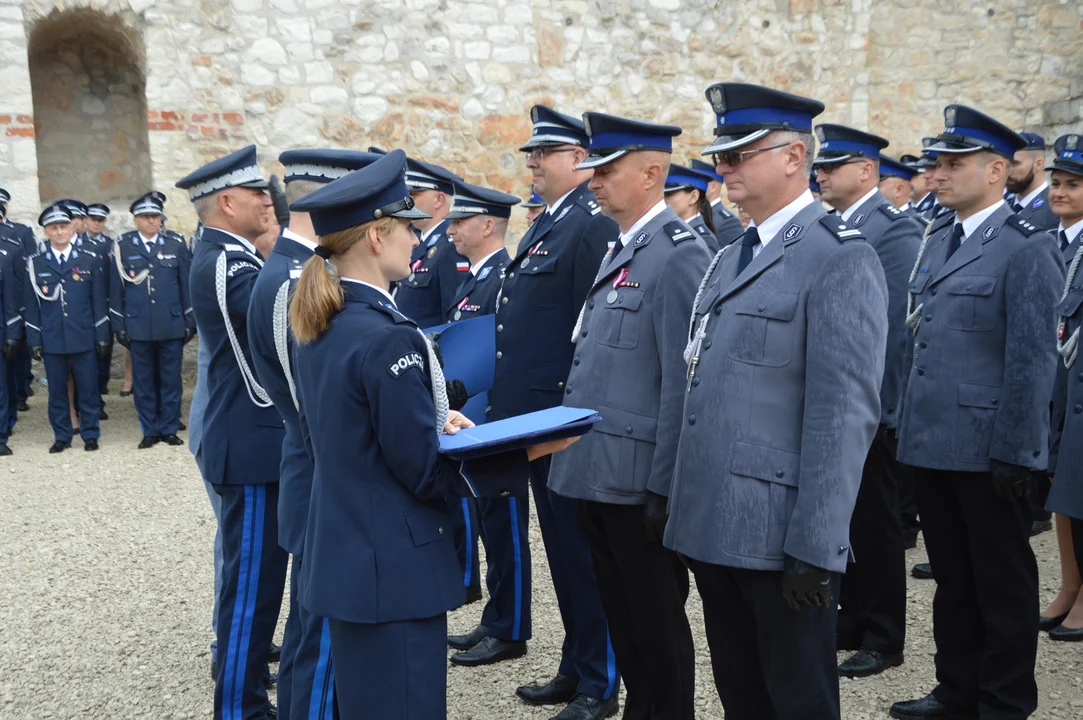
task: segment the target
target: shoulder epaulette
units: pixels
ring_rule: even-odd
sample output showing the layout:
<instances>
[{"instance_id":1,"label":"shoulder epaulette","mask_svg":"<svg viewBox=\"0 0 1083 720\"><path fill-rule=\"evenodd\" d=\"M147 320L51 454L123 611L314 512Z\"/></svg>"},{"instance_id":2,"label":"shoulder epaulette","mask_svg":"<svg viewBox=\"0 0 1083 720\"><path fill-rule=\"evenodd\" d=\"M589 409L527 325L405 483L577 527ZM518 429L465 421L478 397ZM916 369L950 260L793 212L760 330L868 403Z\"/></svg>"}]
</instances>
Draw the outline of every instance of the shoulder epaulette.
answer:
<instances>
[{"instance_id":1,"label":"shoulder epaulette","mask_svg":"<svg viewBox=\"0 0 1083 720\"><path fill-rule=\"evenodd\" d=\"M249 254L248 249L238 244L226 243L221 246L225 251L230 252L238 252L242 253Z\"/></svg>"},{"instance_id":2,"label":"shoulder epaulette","mask_svg":"<svg viewBox=\"0 0 1083 720\"><path fill-rule=\"evenodd\" d=\"M683 222L677 221L671 221L664 226L663 230L675 245L695 237L695 233L686 226Z\"/></svg>"},{"instance_id":3,"label":"shoulder epaulette","mask_svg":"<svg viewBox=\"0 0 1083 720\"><path fill-rule=\"evenodd\" d=\"M1042 229L1034 225L1019 215L1013 215L1007 219L1006 225L1013 227L1025 236L1029 236L1043 231Z\"/></svg>"},{"instance_id":4,"label":"shoulder epaulette","mask_svg":"<svg viewBox=\"0 0 1083 720\"><path fill-rule=\"evenodd\" d=\"M576 204L585 209L591 215L596 215L601 212L601 208L594 197L590 195L584 195Z\"/></svg>"},{"instance_id":5,"label":"shoulder epaulette","mask_svg":"<svg viewBox=\"0 0 1083 720\"><path fill-rule=\"evenodd\" d=\"M865 240L860 230L848 227L837 215L828 214L820 217L820 223L831 231L832 234L842 242L846 242L854 240Z\"/></svg>"},{"instance_id":6,"label":"shoulder epaulette","mask_svg":"<svg viewBox=\"0 0 1083 720\"><path fill-rule=\"evenodd\" d=\"M892 220L898 220L908 216L907 214L889 202L884 202L879 207L880 210Z\"/></svg>"}]
</instances>

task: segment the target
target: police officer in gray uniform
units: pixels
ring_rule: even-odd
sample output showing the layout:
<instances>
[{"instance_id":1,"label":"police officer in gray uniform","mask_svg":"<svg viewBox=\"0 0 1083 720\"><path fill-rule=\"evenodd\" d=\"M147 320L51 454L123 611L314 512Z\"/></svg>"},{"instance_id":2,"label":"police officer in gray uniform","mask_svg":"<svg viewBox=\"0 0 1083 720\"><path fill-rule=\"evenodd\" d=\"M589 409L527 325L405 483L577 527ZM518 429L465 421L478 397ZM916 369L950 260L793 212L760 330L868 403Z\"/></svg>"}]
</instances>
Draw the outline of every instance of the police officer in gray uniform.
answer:
<instances>
[{"instance_id":1,"label":"police officer in gray uniform","mask_svg":"<svg viewBox=\"0 0 1083 720\"><path fill-rule=\"evenodd\" d=\"M732 243L744 233L744 228L736 214L727 209L721 200L721 189L724 179L711 164L698 159L692 159L689 164L691 168L708 174L713 177L713 182L708 184L707 195L713 214L714 231L720 246L725 246Z\"/></svg>"},{"instance_id":2,"label":"police officer in gray uniform","mask_svg":"<svg viewBox=\"0 0 1083 720\"><path fill-rule=\"evenodd\" d=\"M878 254L888 285L888 338L884 375L880 390L881 408L880 425L867 458L849 530L856 560L842 578L837 636L839 649L859 651L840 666L839 673L850 678L872 675L902 663L905 634L906 586L905 550L899 507L898 466L895 456L897 416L909 363L909 332L906 325L908 279L925 227L888 201L877 187L882 171L881 152L889 142L877 136L841 125L823 124L815 127L821 150L815 162L823 201L836 209L843 222L860 231Z\"/></svg>"},{"instance_id":3,"label":"police officer in gray uniform","mask_svg":"<svg viewBox=\"0 0 1083 720\"><path fill-rule=\"evenodd\" d=\"M591 434L564 453L555 455L547 484L554 493L579 501L580 519L587 538L616 657L628 691L625 718L694 719L694 648L684 606L689 590L688 574L676 554L661 545L667 499L680 430L685 379L683 355L694 292L710 258L694 232L663 199L673 139L681 128L640 122L589 112L583 118L590 140L590 156L578 167L595 169L590 186L605 214L616 221L622 233L603 260L571 338L577 345L563 405L597 409L603 418Z\"/></svg>"},{"instance_id":4,"label":"police officer in gray uniform","mask_svg":"<svg viewBox=\"0 0 1083 720\"><path fill-rule=\"evenodd\" d=\"M881 420L880 390L888 328L888 290L876 251L855 231L814 200L808 186L813 154L812 118L824 111L822 103L764 87L721 82L706 91L718 119L715 142L704 152L715 156L718 171L726 177L730 195L753 218L743 238L717 254L699 288L691 321L685 402L664 543L685 557L701 595L715 681L728 720L840 717L835 632L839 578L850 558L849 527L867 453Z\"/></svg>"},{"instance_id":5,"label":"police officer in gray uniform","mask_svg":"<svg viewBox=\"0 0 1083 720\"><path fill-rule=\"evenodd\" d=\"M1049 185L1044 178L1046 142L1041 135L1031 132L1023 132L1019 134L1026 142L1025 148L1017 152L1013 158L1006 187L1009 193L1014 196L1010 201L1013 211L1031 224L1045 231L1055 230L1060 220L1052 211L1049 200Z\"/></svg>"},{"instance_id":6,"label":"police officer in gray uniform","mask_svg":"<svg viewBox=\"0 0 1083 720\"><path fill-rule=\"evenodd\" d=\"M951 211L931 226L910 276L911 311L907 319L915 334L914 358L899 423L899 461L913 467L922 528L937 588L934 603L937 686L928 697L893 704L890 714L901 719L940 717L1026 718L1038 707L1034 670L1039 616L1036 561L1028 541L1032 515L1027 498L1033 470L1046 470L1050 423L1049 401L1055 375L1054 318L1064 274L1054 239L1012 212L1002 196L1012 157L1027 141L995 119L962 105L949 105L945 110L945 130L929 149L937 153L937 197Z\"/></svg>"}]
</instances>

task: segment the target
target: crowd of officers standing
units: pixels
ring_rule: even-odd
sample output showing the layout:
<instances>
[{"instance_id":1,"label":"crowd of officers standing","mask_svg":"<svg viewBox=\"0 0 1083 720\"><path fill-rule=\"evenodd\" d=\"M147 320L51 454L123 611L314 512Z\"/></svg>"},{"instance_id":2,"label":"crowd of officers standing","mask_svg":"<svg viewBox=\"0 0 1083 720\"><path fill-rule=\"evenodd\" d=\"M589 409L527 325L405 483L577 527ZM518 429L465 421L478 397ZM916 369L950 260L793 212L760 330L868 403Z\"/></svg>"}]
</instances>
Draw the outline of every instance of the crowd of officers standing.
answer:
<instances>
[{"instance_id":1,"label":"crowd of officers standing","mask_svg":"<svg viewBox=\"0 0 1083 720\"><path fill-rule=\"evenodd\" d=\"M183 236L164 228L164 194L152 190L133 202L130 209L136 229L114 239L104 233L111 209L102 203L88 204L69 198L48 205L37 218L46 239L39 242L30 227L12 222L5 214L11 194L0 188L0 281L4 335L0 396L0 456L13 454L7 442L19 413L29 411L28 398L34 394L32 360L43 363L48 394L48 415L55 439L48 452L58 453L70 448L75 433L81 436L86 451L98 450L101 420L107 419L104 396L108 394L115 341L124 347L131 373L131 388L120 391L122 396L133 395L143 435L138 448L146 449L160 442L180 446L182 382L181 375L182 348L195 334L195 322L188 296L190 249Z\"/></svg>"},{"instance_id":2,"label":"crowd of officers standing","mask_svg":"<svg viewBox=\"0 0 1083 720\"><path fill-rule=\"evenodd\" d=\"M672 164L673 140L682 129L591 112L578 119L541 105L531 108L532 134L521 147L533 180L530 228L511 254L504 247L514 196L468 183L443 168L391 151L292 150L281 155L286 189L274 204L252 146L204 166L176 184L189 192L203 229L192 258L151 226L121 240L107 262L82 263L64 203L42 213L49 245L18 250L34 257L19 313L5 313L25 323L32 353L62 356L45 368L89 385L94 351L108 344L105 296L168 298L168 338L140 328L140 309L109 303L113 334L124 344L160 343L145 355L164 368L199 326L205 399L196 459L218 499L223 562L216 606L216 718L446 718L446 643L456 666L482 666L525 655L532 632L527 486L532 491L564 630L560 663L545 682L515 691L526 704L563 705L553 720L599 719L617 714L620 678L627 689L623 718L695 718L693 643L685 605L695 574L717 690L729 720L840 718L839 676L866 677L904 663L905 553L921 528L937 588L933 609L937 684L926 697L893 703L892 718L1026 718L1038 707L1034 673L1038 628L1079 640L1068 610L1041 618L1030 534L1048 506L1069 518L1060 531L1062 557L1083 560L1083 482L1073 455L1083 444L1083 376L1075 366L1083 314L1080 232L1083 228L1083 143L1077 134L1057 138L1047 171L1044 140L960 104L944 108L944 130L917 155L889 158L887 140L852 127L814 123L824 104L763 86L720 82L705 91L718 122L707 163ZM561 405L597 409L602 419L586 437L460 464L437 456L437 434ZM461 387L441 373L438 348L419 329L495 313L495 376L481 417L464 417ZM290 554L293 570L276 710L266 699L266 675ZM477 538L486 550L488 596L475 630L448 638L445 612L482 596ZM158 377L157 415L140 413L147 437L176 437L173 400ZM88 394L79 404L84 440L100 405ZM69 304L84 314L76 344L64 319ZM271 253L256 248L276 221L283 227ZM718 200L723 181L737 214Z\"/></svg>"}]
</instances>

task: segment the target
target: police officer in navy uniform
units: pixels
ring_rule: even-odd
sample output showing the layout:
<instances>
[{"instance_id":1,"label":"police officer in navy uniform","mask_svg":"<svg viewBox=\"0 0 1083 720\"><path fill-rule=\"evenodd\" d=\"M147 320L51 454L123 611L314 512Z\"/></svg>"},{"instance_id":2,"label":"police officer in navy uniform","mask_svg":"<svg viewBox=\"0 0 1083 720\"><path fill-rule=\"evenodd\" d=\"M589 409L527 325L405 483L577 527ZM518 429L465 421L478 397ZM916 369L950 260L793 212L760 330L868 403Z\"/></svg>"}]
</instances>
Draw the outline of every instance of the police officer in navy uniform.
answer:
<instances>
[{"instance_id":1,"label":"police officer in navy uniform","mask_svg":"<svg viewBox=\"0 0 1083 720\"><path fill-rule=\"evenodd\" d=\"M956 716L1027 717L1038 707L1034 673L1039 614L1036 561L1028 540L1032 519L1028 497L1034 471L1046 471L1050 432L1050 402L1055 372L1054 320L1064 272L1054 238L1015 214L1002 198L1013 156L1027 141L992 117L960 104L945 108L945 130L929 149L937 153L937 199L952 211L931 225L910 276L911 311L907 320L914 332L915 351L899 423L899 461L913 467L923 534L937 588L934 603L937 686L927 697L893 704L890 714L901 719Z\"/></svg>"},{"instance_id":2,"label":"police officer in navy uniform","mask_svg":"<svg viewBox=\"0 0 1083 720\"><path fill-rule=\"evenodd\" d=\"M673 140L681 129L589 112L583 116L590 140L590 155L581 167L595 171L589 186L606 215L620 227L619 239L603 260L571 337L577 346L563 401L566 406L595 408L603 419L581 443L554 458L548 481L550 489L562 497L577 500L611 634L612 645L628 691L624 717L694 719L694 644L684 607L689 591L688 572L676 554L662 546L667 502L681 424L685 378L684 349L695 290L712 257L693 230L698 218L687 224L672 204L673 186L692 187L706 207L706 178L685 167L669 166Z\"/></svg>"},{"instance_id":3,"label":"police officer in navy uniform","mask_svg":"<svg viewBox=\"0 0 1083 720\"><path fill-rule=\"evenodd\" d=\"M49 453L58 453L70 447L73 433L68 396L69 373L74 377L81 435L87 452L97 450L100 433L98 423L101 402L97 380L97 358L106 353L110 342L109 310L102 265L96 255L83 252L72 245L75 229L67 206L57 203L45 209L38 219L49 241L42 251L27 261L28 281L25 286L25 319L27 339L33 358L43 361L49 383L49 419L56 439Z\"/></svg>"},{"instance_id":4,"label":"police officer in navy uniform","mask_svg":"<svg viewBox=\"0 0 1083 720\"><path fill-rule=\"evenodd\" d=\"M860 231L879 257L888 285L888 338L883 379L880 388L881 421L867 457L850 527L850 538L856 560L842 577L837 635L839 649L859 651L840 665L840 674L847 677L866 677L902 663L905 640L906 592L905 548L899 505L898 464L895 458L898 411L909 366L909 332L906 325L908 276L922 239L924 227L885 198L878 187L883 172L882 153L889 141L867 132L836 124L822 124L815 127L820 149L815 164L824 202L835 208L843 222Z\"/></svg>"},{"instance_id":5,"label":"police officer in navy uniform","mask_svg":"<svg viewBox=\"0 0 1083 720\"><path fill-rule=\"evenodd\" d=\"M617 241L618 226L604 215L587 185L593 171L577 169L587 155L588 139L582 121L538 104L531 109L532 136L520 149L525 152L536 192L547 202L547 209L526 232L505 273L497 308L496 367L487 420L494 421L562 404L575 347L569 338L609 244ZM547 486L549 458L531 464L531 482L545 548L565 632L561 661L555 676L542 686L520 686L515 693L527 703L543 705L571 702L557 717L563 720L600 717L613 711L620 681L586 539L580 526L578 502L552 492Z\"/></svg>"},{"instance_id":6,"label":"police officer in navy uniform","mask_svg":"<svg viewBox=\"0 0 1083 720\"><path fill-rule=\"evenodd\" d=\"M32 386L31 361L28 346L22 341L15 350L15 356L7 364L7 385L9 412L9 426L13 426L17 419L17 412L29 411L27 400L33 393ZM9 192L0 187L0 239L13 246L21 263L38 252L39 247L30 226L12 222L6 213L11 197ZM16 295L20 316L24 309L26 273L20 267L16 274Z\"/></svg>"},{"instance_id":7,"label":"police officer in navy uniform","mask_svg":"<svg viewBox=\"0 0 1083 720\"><path fill-rule=\"evenodd\" d=\"M821 102L742 82L711 85L706 94L718 119L715 141L704 151L714 156L732 197L753 219L742 239L718 255L698 288L687 351L688 375L664 544L685 557L702 599L714 678L728 720L840 717L835 628L839 579L850 557L849 526L867 453L881 420L880 391L888 329L888 290L876 250L836 215L828 215L807 189L813 150L812 119L825 109Z\"/></svg>"},{"instance_id":8,"label":"police officer in navy uniform","mask_svg":"<svg viewBox=\"0 0 1083 720\"><path fill-rule=\"evenodd\" d=\"M1033 225L1044 231L1054 231L1060 219L1053 213L1049 203L1049 185L1044 176L1045 165L1046 141L1041 135L1031 132L1023 132L1019 134L1026 142L1026 146L1015 154L1006 186L1009 196L1015 196L1010 201L1014 212Z\"/></svg>"},{"instance_id":9,"label":"police officer in navy uniform","mask_svg":"<svg viewBox=\"0 0 1083 720\"><path fill-rule=\"evenodd\" d=\"M283 228L253 287L246 320L254 370L285 424L281 461L278 504L279 544L294 557L290 580L290 603L278 675L279 718L298 720L321 720L329 714L334 702L334 674L326 619L309 613L300 603L304 544L314 465L306 450L300 426L296 397L297 369L293 361L294 343L287 317L288 302L304 263L311 257L319 241L306 212L289 213L288 226ZM294 202L355 170L368 166L380 156L356 151L321 149L302 149L283 152L278 159L284 167L285 201Z\"/></svg>"},{"instance_id":10,"label":"police officer in navy uniform","mask_svg":"<svg viewBox=\"0 0 1083 720\"><path fill-rule=\"evenodd\" d=\"M433 350L415 323L398 311L389 292L391 282L409 275L411 249L419 242L406 221L420 218L403 180L405 153L397 150L290 205L293 212L308 212L321 243L299 277L290 309L290 324L297 340L296 367L301 424L315 467L305 543L301 603L311 612L329 619L329 632L337 678L336 701L342 719L370 718L446 719L446 612L462 601L464 593L448 523L446 496L450 491L472 496L525 495L530 457L569 443L503 454L461 464L439 456L439 431L454 432L471 424L462 414L448 409L442 374Z\"/></svg>"},{"instance_id":11,"label":"police officer in navy uniform","mask_svg":"<svg viewBox=\"0 0 1083 720\"><path fill-rule=\"evenodd\" d=\"M109 256L112 261L111 308L112 325L117 341L131 352L134 400L143 436L137 448L148 449L161 441L176 447L184 443L178 436L182 393L181 367L184 345L195 336L196 323L189 294L189 256L182 242L160 235L161 206L148 193L129 207L138 230L124 233Z\"/></svg>"},{"instance_id":12,"label":"police officer in navy uniform","mask_svg":"<svg viewBox=\"0 0 1083 720\"><path fill-rule=\"evenodd\" d=\"M14 236L0 234L0 319L3 323L0 333L2 349L0 353L0 456L12 455L12 451L7 444L8 436L14 424L18 406L13 374L8 367L18 362L17 350L22 346L23 330L22 308L23 300L18 294L25 291L21 278L25 273L25 268L22 247Z\"/></svg>"},{"instance_id":13,"label":"police officer in navy uniform","mask_svg":"<svg viewBox=\"0 0 1083 720\"><path fill-rule=\"evenodd\" d=\"M714 166L697 158L690 160L690 168L706 174L711 177L707 190L707 196L713 211L714 230L720 247L730 244L744 233L744 227L736 214L729 211L723 203L721 197L721 189L725 179L716 172Z\"/></svg>"},{"instance_id":14,"label":"police officer in navy uniform","mask_svg":"<svg viewBox=\"0 0 1083 720\"><path fill-rule=\"evenodd\" d=\"M454 497L452 511L455 540L468 596L477 579L480 560L477 550L478 534L485 544L488 569L486 576L489 598L483 610L480 624L469 633L448 637L448 645L461 651L451 656L451 663L463 666L484 665L524 655L531 635L531 564L529 546L529 510L525 497L471 499ZM520 202L516 196L474 185L463 183L457 185L448 231L457 252L471 262L469 275L458 288L447 311L447 320L454 322L494 313L503 274L509 259L504 243L512 208Z\"/></svg>"},{"instance_id":15,"label":"police officer in navy uniform","mask_svg":"<svg viewBox=\"0 0 1083 720\"><path fill-rule=\"evenodd\" d=\"M399 284L395 292L395 300L400 310L424 329L444 323L444 314L459 286L466 277L470 266L469 260L456 252L447 231L450 222L445 218L452 206L456 184L463 179L438 166L409 158L406 172L407 184L418 208L430 216L413 222L421 243L412 252L411 274Z\"/></svg>"},{"instance_id":16,"label":"police officer in navy uniform","mask_svg":"<svg viewBox=\"0 0 1083 720\"><path fill-rule=\"evenodd\" d=\"M283 430L283 421L252 371L246 320L251 291L264 260L252 243L272 227L271 201L252 145L215 160L178 181L176 187L187 190L204 229L191 264L190 296L199 336L210 349L207 385L209 400L203 421L201 453L204 477L223 501L220 524L224 559L218 617L215 699L215 717L233 716L262 720L272 713L263 680L283 594L288 554L278 546L278 487Z\"/></svg>"},{"instance_id":17,"label":"police officer in navy uniform","mask_svg":"<svg viewBox=\"0 0 1083 720\"><path fill-rule=\"evenodd\" d=\"M693 169L673 164L669 169L664 188L665 202L673 209L680 219L697 233L705 249L712 255L720 249L713 225L713 213L706 194L711 177Z\"/></svg>"},{"instance_id":18,"label":"police officer in navy uniform","mask_svg":"<svg viewBox=\"0 0 1083 720\"><path fill-rule=\"evenodd\" d=\"M1083 367L1078 360L1079 341L1083 324L1083 276L1079 272L1083 259L1083 136L1072 134L1059 137L1054 144L1055 158L1050 169L1050 201L1059 218L1057 239L1068 268L1068 273L1057 310L1058 318L1057 347L1060 354L1054 406L1060 410L1055 414L1049 472L1056 477L1046 507L1057 513L1058 541L1062 557L1074 550L1075 564L1083 569L1083 394ZM1077 642L1083 639L1083 628L1079 621L1080 600L1078 595L1042 618L1041 625L1052 640ZM1069 524L1069 542L1065 547L1061 526L1061 522ZM1053 602L1064 602L1060 596Z\"/></svg>"}]
</instances>

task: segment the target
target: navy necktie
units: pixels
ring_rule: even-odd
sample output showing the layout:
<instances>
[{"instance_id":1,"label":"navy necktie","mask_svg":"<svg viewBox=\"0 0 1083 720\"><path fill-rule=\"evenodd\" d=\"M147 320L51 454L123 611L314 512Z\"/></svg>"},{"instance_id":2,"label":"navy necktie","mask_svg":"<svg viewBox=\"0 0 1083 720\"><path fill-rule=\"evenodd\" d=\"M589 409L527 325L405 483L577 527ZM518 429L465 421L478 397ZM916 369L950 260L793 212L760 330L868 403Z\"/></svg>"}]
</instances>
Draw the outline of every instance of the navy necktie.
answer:
<instances>
[{"instance_id":1,"label":"navy necktie","mask_svg":"<svg viewBox=\"0 0 1083 720\"><path fill-rule=\"evenodd\" d=\"M1018 214L1024 209L1022 204L1018 200L1012 201L1012 208L1014 213Z\"/></svg>"},{"instance_id":2,"label":"navy necktie","mask_svg":"<svg viewBox=\"0 0 1083 720\"><path fill-rule=\"evenodd\" d=\"M1058 236L1059 246L1062 253L1066 250L1070 243L1067 237L1065 230L1059 230Z\"/></svg>"},{"instance_id":3,"label":"navy necktie","mask_svg":"<svg viewBox=\"0 0 1083 720\"><path fill-rule=\"evenodd\" d=\"M948 242L948 247L947 258L949 258L960 248L964 235L964 230L961 223L956 223L954 227Z\"/></svg>"},{"instance_id":4,"label":"navy necktie","mask_svg":"<svg viewBox=\"0 0 1083 720\"><path fill-rule=\"evenodd\" d=\"M754 248L761 243L757 228L755 226L749 226L742 237L740 254L738 263L737 274L740 275L751 262L754 256Z\"/></svg>"}]
</instances>

